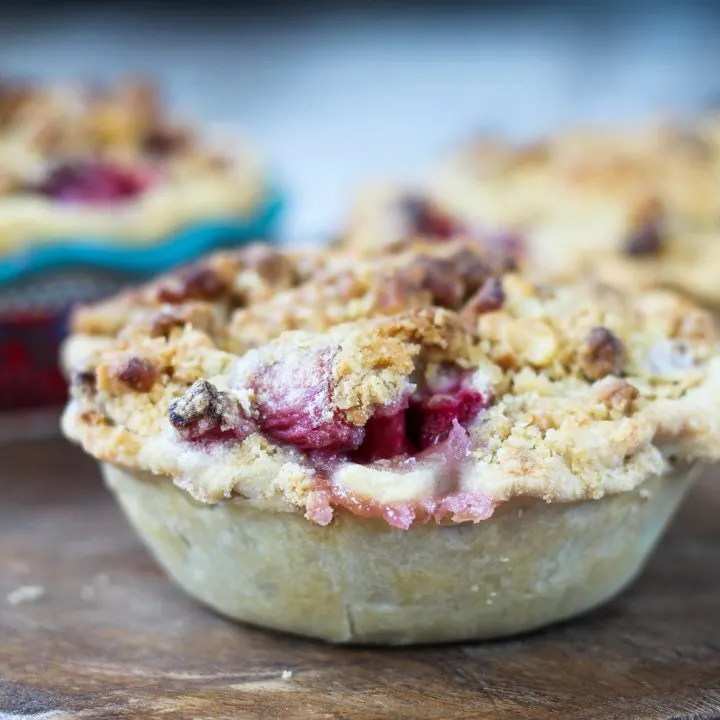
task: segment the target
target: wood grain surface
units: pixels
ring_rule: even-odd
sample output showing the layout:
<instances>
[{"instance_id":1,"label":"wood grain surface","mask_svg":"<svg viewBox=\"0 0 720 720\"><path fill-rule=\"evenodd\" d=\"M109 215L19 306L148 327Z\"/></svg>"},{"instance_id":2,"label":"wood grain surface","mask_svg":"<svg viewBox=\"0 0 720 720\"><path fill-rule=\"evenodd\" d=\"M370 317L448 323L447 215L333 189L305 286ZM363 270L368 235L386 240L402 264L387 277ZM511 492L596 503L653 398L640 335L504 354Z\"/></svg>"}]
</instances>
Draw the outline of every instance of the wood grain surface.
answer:
<instances>
[{"instance_id":1,"label":"wood grain surface","mask_svg":"<svg viewBox=\"0 0 720 720\"><path fill-rule=\"evenodd\" d=\"M92 461L60 440L0 446L0 718L177 718L181 720L215 718L348 719L583 718L720 718L720 478L709 470L692 493L641 579L615 602L581 619L524 637L490 643L389 650L333 647L232 624L192 602L166 580L132 535L99 478ZM41 588L42 596L18 602L28 585Z\"/></svg>"}]
</instances>

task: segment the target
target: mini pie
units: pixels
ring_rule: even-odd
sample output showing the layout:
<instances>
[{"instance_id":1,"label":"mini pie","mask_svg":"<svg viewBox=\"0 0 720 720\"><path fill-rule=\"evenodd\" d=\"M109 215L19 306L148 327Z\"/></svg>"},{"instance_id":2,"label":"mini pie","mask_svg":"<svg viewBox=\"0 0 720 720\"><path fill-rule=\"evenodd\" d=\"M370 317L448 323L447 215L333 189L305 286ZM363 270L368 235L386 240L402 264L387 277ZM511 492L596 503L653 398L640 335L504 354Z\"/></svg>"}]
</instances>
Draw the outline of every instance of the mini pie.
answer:
<instances>
[{"instance_id":1,"label":"mini pie","mask_svg":"<svg viewBox=\"0 0 720 720\"><path fill-rule=\"evenodd\" d=\"M711 316L668 290L626 293L594 283L536 285L514 270L514 258L472 240L456 239L364 259L344 250L284 252L261 246L221 253L110 300L78 310L64 354L73 392L62 423L66 434L101 462L106 479L135 528L164 568L191 595L232 618L336 642L400 644L486 638L522 632L578 614L616 595L638 572L701 464L720 458L720 364Z\"/></svg>"},{"instance_id":2,"label":"mini pie","mask_svg":"<svg viewBox=\"0 0 720 720\"><path fill-rule=\"evenodd\" d=\"M266 193L259 163L243 145L223 137L201 136L191 127L166 118L156 93L144 82L127 81L108 88L65 85L37 86L0 82L0 254L27 246L31 242L51 243L78 237L103 238L141 243L160 239L183 226L206 219L245 216L256 209Z\"/></svg>"},{"instance_id":3,"label":"mini pie","mask_svg":"<svg viewBox=\"0 0 720 720\"><path fill-rule=\"evenodd\" d=\"M687 292L704 303L720 309L720 288L715 275L720 262L720 121L715 115L691 123L667 122L604 130L586 129L566 132L523 146L494 138L478 138L441 165L426 190L443 209L473 226L519 232L525 239L532 265L551 275L573 274L589 269L610 283L635 287L666 286Z\"/></svg>"}]
</instances>

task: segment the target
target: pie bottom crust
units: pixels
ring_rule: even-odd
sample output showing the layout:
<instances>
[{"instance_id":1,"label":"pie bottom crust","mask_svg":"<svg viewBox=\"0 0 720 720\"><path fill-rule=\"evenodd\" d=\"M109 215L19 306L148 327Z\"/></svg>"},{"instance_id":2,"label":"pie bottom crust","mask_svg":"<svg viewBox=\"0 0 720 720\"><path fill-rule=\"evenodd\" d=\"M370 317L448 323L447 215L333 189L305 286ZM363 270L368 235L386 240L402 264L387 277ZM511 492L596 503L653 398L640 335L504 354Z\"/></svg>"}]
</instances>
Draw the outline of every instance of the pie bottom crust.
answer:
<instances>
[{"instance_id":1,"label":"pie bottom crust","mask_svg":"<svg viewBox=\"0 0 720 720\"><path fill-rule=\"evenodd\" d=\"M165 477L124 471L107 464L103 466L105 478L134 527L168 574L194 598L236 620L338 643L405 644L487 639L524 632L575 616L608 600L629 584L638 573L701 466L697 465L647 480L635 490L597 500L550 504L534 499L513 500L500 506L489 520L452 526L417 525L404 532L380 521L340 513L328 527L317 526L296 513L257 508L232 500L203 506Z\"/></svg>"}]
</instances>

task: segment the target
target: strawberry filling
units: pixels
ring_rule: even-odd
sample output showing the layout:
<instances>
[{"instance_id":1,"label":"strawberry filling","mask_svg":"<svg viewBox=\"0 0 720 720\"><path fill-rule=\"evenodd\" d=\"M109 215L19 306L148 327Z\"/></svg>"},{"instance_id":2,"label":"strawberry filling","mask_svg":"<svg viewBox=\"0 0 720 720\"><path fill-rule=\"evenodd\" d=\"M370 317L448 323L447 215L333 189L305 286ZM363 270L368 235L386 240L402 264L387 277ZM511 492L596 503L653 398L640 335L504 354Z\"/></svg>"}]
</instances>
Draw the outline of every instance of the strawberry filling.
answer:
<instances>
[{"instance_id":1,"label":"strawberry filling","mask_svg":"<svg viewBox=\"0 0 720 720\"><path fill-rule=\"evenodd\" d=\"M407 413L406 424L408 435L414 447L421 451L425 450L447 439L456 420L464 429L478 414L481 409L487 405L486 400L478 390L465 387L460 387L452 393L434 394L424 397L413 399Z\"/></svg>"},{"instance_id":2,"label":"strawberry filling","mask_svg":"<svg viewBox=\"0 0 720 720\"><path fill-rule=\"evenodd\" d=\"M66 164L56 167L48 175L36 188L37 192L58 201L72 203L104 204L117 203L130 200L142 194L150 184L151 180L148 174L97 161L87 161Z\"/></svg>"},{"instance_id":3,"label":"strawberry filling","mask_svg":"<svg viewBox=\"0 0 720 720\"><path fill-rule=\"evenodd\" d=\"M430 522L441 523L448 521L459 523L466 522L477 523L492 517L496 504L487 496L477 492L454 492L435 498L429 498L419 504L401 503L384 505L373 500L359 498L345 489L330 485L314 491L309 496L306 508L306 517L311 521L324 526L332 522L336 507L341 507L357 516L367 518L381 518L390 525L406 531L415 522L426 523Z\"/></svg>"},{"instance_id":4,"label":"strawberry filling","mask_svg":"<svg viewBox=\"0 0 720 720\"><path fill-rule=\"evenodd\" d=\"M301 348L289 358L283 358L258 366L251 363L240 370L235 383L252 389L257 410L257 430L276 441L290 445L306 452L310 461L322 474L329 467L345 459L364 464L394 458L404 458L422 453L447 441L454 427L466 438L465 430L490 401L489 393L484 394L468 383L468 372L450 364L417 391L394 407L380 407L364 426L352 424L333 403L332 366L334 354L329 348Z\"/></svg>"},{"instance_id":5,"label":"strawberry filling","mask_svg":"<svg viewBox=\"0 0 720 720\"><path fill-rule=\"evenodd\" d=\"M341 452L357 448L362 441L364 433L363 428L348 422L339 410L335 409L332 402L332 368L333 352L325 348L309 348L297 352L290 361L279 361L265 367L255 375L252 385L259 414L258 423L261 431L271 438L307 451L322 450Z\"/></svg>"},{"instance_id":6,"label":"strawberry filling","mask_svg":"<svg viewBox=\"0 0 720 720\"><path fill-rule=\"evenodd\" d=\"M476 389L463 384L463 374L454 368L445 376L444 381L412 395L406 407L389 416L377 414L369 420L365 427L365 435L362 443L350 457L354 462L367 463L399 456L416 455L447 441L454 426L458 424L463 431L489 403L489 399Z\"/></svg>"},{"instance_id":7,"label":"strawberry filling","mask_svg":"<svg viewBox=\"0 0 720 720\"><path fill-rule=\"evenodd\" d=\"M456 221L448 214L438 208L425 198L413 195L402 198L401 205L402 211L406 217L412 233L421 235L440 240L447 240L459 232L460 228Z\"/></svg>"},{"instance_id":8,"label":"strawberry filling","mask_svg":"<svg viewBox=\"0 0 720 720\"><path fill-rule=\"evenodd\" d=\"M253 390L257 415L250 419L228 405L226 393L218 393L203 385L171 407L171 422L184 433L186 439L204 444L243 439L253 431L304 451L307 461L316 469L316 483L306 505L307 518L324 526L332 521L335 507L342 507L355 515L382 518L392 526L406 530L415 521L479 521L490 516L495 506L482 495L457 492L460 464L468 454L470 443L467 429L493 397L470 384L469 373L456 366L448 366L393 408L381 407L363 427L351 424L333 402L332 368L333 354L331 350L311 347L298 350L289 360L282 358L267 364L248 363L236 378L236 382ZM337 471L347 460L362 464L391 460L400 472L421 462L442 467L443 487L438 486L435 495L416 502L385 504L356 495L333 481ZM201 411L205 413L200 420L188 421Z\"/></svg>"},{"instance_id":9,"label":"strawberry filling","mask_svg":"<svg viewBox=\"0 0 720 720\"><path fill-rule=\"evenodd\" d=\"M233 405L231 420L227 396L214 390L210 384L198 381L189 394L170 407L170 421L188 440L211 442L244 438L252 432L260 432L268 437L306 452L310 461L323 474L345 458L364 464L395 458L401 459L424 453L457 437L467 438L466 429L490 401L489 393L484 394L467 383L467 373L454 366L444 367L441 374L394 408L380 408L363 427L351 423L333 403L331 371L333 353L326 348L307 348L297 352L290 361L280 360L260 367L250 368L250 374L240 378L242 384L253 389L257 416L250 420Z\"/></svg>"},{"instance_id":10,"label":"strawberry filling","mask_svg":"<svg viewBox=\"0 0 720 720\"><path fill-rule=\"evenodd\" d=\"M406 428L406 410L401 410L389 416L375 415L369 420L365 427L365 435L362 443L358 449L351 455L351 459L355 462L366 464L378 460L411 454L414 449L408 438Z\"/></svg>"}]
</instances>

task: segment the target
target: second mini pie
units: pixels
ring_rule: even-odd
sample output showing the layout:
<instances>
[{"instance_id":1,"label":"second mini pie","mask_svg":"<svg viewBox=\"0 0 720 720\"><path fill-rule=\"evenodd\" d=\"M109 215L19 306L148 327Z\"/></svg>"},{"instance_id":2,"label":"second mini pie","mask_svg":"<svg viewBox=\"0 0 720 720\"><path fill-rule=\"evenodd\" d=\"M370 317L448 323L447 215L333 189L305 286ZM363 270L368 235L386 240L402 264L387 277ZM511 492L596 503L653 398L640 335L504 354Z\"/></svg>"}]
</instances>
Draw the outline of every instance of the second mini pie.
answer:
<instances>
[{"instance_id":1,"label":"second mini pie","mask_svg":"<svg viewBox=\"0 0 720 720\"><path fill-rule=\"evenodd\" d=\"M716 308L720 307L720 290L715 276L720 262L720 197L717 190L720 179L720 122L715 115L692 122L647 123L636 127L570 130L523 146L496 138L480 138L461 149L439 168L426 192L459 222L487 230L498 229L517 232L524 238L531 263L548 276L589 270L615 284L675 287Z\"/></svg>"},{"instance_id":2,"label":"second mini pie","mask_svg":"<svg viewBox=\"0 0 720 720\"><path fill-rule=\"evenodd\" d=\"M720 457L720 364L711 316L669 291L623 293L590 283L536 285L513 270L514 259L472 241L453 240L367 260L345 251L285 253L260 247L209 256L201 262L77 314L65 358L72 377L72 398L64 417L65 433L101 462L108 483L141 537L173 578L193 596L235 619L338 642L409 643L488 638L529 630L582 612L610 598L635 577L702 462Z\"/></svg>"}]
</instances>

